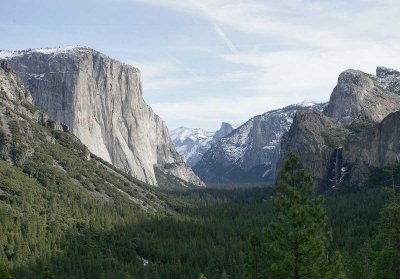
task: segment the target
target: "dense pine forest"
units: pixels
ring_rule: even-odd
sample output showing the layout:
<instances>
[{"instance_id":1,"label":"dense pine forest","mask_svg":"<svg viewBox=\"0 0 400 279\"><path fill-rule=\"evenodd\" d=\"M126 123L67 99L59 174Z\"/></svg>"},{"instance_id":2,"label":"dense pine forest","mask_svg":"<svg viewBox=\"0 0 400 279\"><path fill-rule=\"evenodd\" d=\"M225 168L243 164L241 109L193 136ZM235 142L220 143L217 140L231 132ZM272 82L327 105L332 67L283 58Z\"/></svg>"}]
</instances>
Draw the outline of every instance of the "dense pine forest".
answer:
<instances>
[{"instance_id":1,"label":"dense pine forest","mask_svg":"<svg viewBox=\"0 0 400 279\"><path fill-rule=\"evenodd\" d=\"M73 185L63 185L62 173L55 171L47 177L34 178L17 168L2 161L0 171L2 188L13 183L13 196L1 194L0 258L2 263L2 278L85 278L201 278L282 278L278 271L275 277L266 277L266 270L275 260L281 270L288 263L266 254L278 247L279 238L285 239L283 233L290 233L279 216L287 210L275 200L279 195L285 199L282 188L269 185L215 185L205 189L157 193L166 200L173 211L155 215L144 214L128 204L114 204L100 203ZM318 235L324 239L327 254L339 254L341 273L325 278L399 278L399 201L393 190L400 181L399 166L390 166L385 169L375 171L365 187L359 188L349 185L342 185L319 197L309 191L306 200L319 200L314 206L314 212L320 212L319 222L325 223ZM297 195L295 186L291 195ZM304 181L298 180L299 185L304 185ZM256 267L260 272L254 273ZM307 220L312 224L315 220Z\"/></svg>"}]
</instances>

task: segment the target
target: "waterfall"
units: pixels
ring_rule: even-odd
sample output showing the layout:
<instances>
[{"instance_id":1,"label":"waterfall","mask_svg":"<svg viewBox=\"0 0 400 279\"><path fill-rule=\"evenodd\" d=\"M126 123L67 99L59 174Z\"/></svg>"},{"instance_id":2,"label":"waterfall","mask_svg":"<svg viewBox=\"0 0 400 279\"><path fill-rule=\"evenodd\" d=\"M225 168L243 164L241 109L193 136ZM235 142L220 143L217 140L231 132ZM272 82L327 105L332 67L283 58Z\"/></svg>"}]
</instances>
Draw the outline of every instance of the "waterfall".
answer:
<instances>
[{"instance_id":1,"label":"waterfall","mask_svg":"<svg viewBox=\"0 0 400 279\"><path fill-rule=\"evenodd\" d=\"M321 188L325 190L336 186L342 182L344 178L346 173L346 169L343 164L343 149L341 148L337 148L333 150L333 151L328 162L326 172L326 177Z\"/></svg>"}]
</instances>

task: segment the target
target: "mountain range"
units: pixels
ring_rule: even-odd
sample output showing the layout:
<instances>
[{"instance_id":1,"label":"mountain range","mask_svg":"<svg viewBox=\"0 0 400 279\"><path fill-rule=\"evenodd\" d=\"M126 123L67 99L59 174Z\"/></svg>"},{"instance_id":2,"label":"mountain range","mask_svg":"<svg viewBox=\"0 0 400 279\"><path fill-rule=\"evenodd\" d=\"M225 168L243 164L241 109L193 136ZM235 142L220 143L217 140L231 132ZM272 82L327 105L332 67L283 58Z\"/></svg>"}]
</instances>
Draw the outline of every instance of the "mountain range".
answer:
<instances>
[{"instance_id":1,"label":"mountain range","mask_svg":"<svg viewBox=\"0 0 400 279\"><path fill-rule=\"evenodd\" d=\"M397 113L400 109L400 72L383 67L378 67L374 76L358 70L347 70L340 74L336 85L332 92L329 102L320 104L308 101L264 113L254 117L208 148L197 157L196 162L192 165L195 172L203 181L215 183L272 182L276 180L280 167L288 152L293 152L301 158L302 164L317 181L321 191L347 181L357 184L363 183L374 168L381 168L392 161L399 161L400 157L395 137L400 123L396 122Z\"/></svg>"},{"instance_id":2,"label":"mountain range","mask_svg":"<svg viewBox=\"0 0 400 279\"><path fill-rule=\"evenodd\" d=\"M284 108L270 111L254 117L224 137L207 151L193 168L196 173L206 182L221 183L232 183L266 181L273 182L276 176L276 167L280 151L280 145L282 136L288 131L292 123L294 115L298 109L306 107L315 110L322 110L324 105L310 101L306 101L299 104L288 106Z\"/></svg>"},{"instance_id":3,"label":"mountain range","mask_svg":"<svg viewBox=\"0 0 400 279\"><path fill-rule=\"evenodd\" d=\"M377 67L376 76L356 70L347 70L340 74L336 85L332 92L329 102L320 104L308 101L263 113L252 118L240 126L225 122L217 132L208 132L201 129L180 127L169 132L163 120L144 102L139 69L117 61L91 48L74 46L62 48L50 48L19 51L0 51L0 60L4 63L3 67L13 73L12 79L24 86L27 93L23 102L35 106L62 131L74 134L89 152L133 177L149 184L162 187L167 185L194 186L205 186L204 182L217 183L274 182L284 159L289 151L299 156L303 165L318 182L320 189L333 187L342 182L362 183L373 169L399 159L399 152L395 137L397 129L396 114L400 109L400 75L398 71L382 67Z\"/></svg>"}]
</instances>

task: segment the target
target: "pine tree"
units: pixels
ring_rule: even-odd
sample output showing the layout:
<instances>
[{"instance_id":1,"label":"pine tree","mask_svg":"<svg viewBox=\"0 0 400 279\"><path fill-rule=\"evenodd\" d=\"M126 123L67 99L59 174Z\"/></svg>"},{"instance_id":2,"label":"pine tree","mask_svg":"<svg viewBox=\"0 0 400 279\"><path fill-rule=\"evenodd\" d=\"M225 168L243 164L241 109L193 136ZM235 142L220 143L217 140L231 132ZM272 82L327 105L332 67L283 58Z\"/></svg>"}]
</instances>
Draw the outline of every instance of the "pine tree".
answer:
<instances>
[{"instance_id":1,"label":"pine tree","mask_svg":"<svg viewBox=\"0 0 400 279\"><path fill-rule=\"evenodd\" d=\"M251 279L257 279L262 278L262 255L263 257L262 250L262 244L260 240L256 235L252 235L249 240L249 246L248 250L246 254L246 278Z\"/></svg>"},{"instance_id":2,"label":"pine tree","mask_svg":"<svg viewBox=\"0 0 400 279\"><path fill-rule=\"evenodd\" d=\"M7 266L3 266L5 265L0 264L0 279L13 279L15 278L11 276L8 271L6 267Z\"/></svg>"},{"instance_id":3,"label":"pine tree","mask_svg":"<svg viewBox=\"0 0 400 279\"><path fill-rule=\"evenodd\" d=\"M49 271L47 267L46 267L42 273L42 278L45 279L55 279L55 275Z\"/></svg>"},{"instance_id":4,"label":"pine tree","mask_svg":"<svg viewBox=\"0 0 400 279\"><path fill-rule=\"evenodd\" d=\"M265 247L265 268L263 272L264 277L271 279L285 278L290 279L313 278L318 279L322 278L326 279L331 278L345 278L341 262L341 258L337 255L332 255L328 251L331 235L327 230L327 217L323 205L323 199L315 194L313 186L313 180L309 174L303 169L298 169L299 159L290 152L287 160L284 164L284 167L280 174L278 183L276 188L277 192L273 200L273 204L276 215L276 219L267 226L264 231L266 240Z\"/></svg>"},{"instance_id":5,"label":"pine tree","mask_svg":"<svg viewBox=\"0 0 400 279\"><path fill-rule=\"evenodd\" d=\"M375 244L377 247L375 254L376 260L376 279L396 279L400 278L400 198L395 189L388 189L392 200L382 209L378 234L375 240Z\"/></svg>"},{"instance_id":6,"label":"pine tree","mask_svg":"<svg viewBox=\"0 0 400 279\"><path fill-rule=\"evenodd\" d=\"M124 277L124 279L136 279L135 275L132 275L127 272L125 272Z\"/></svg>"}]
</instances>

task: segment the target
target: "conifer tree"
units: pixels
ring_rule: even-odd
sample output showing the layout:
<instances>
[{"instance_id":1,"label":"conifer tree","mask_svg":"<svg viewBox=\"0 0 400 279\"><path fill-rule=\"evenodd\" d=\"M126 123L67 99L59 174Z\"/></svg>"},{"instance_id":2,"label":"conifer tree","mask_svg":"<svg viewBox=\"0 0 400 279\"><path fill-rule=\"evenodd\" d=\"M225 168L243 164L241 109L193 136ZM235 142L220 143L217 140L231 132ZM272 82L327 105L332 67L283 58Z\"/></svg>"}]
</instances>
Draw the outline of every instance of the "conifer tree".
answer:
<instances>
[{"instance_id":1,"label":"conifer tree","mask_svg":"<svg viewBox=\"0 0 400 279\"><path fill-rule=\"evenodd\" d=\"M327 217L323 205L323 198L315 194L313 180L309 174L303 169L299 169L299 159L290 152L288 157L280 174L276 189L277 193L273 200L273 204L277 218L267 226L264 231L266 240L265 247L265 268L263 272L264 278L274 279L283 278L291 279L312 278L318 279L339 278L345 278L340 256L329 252L329 245L331 241L331 235L327 228Z\"/></svg>"},{"instance_id":2,"label":"conifer tree","mask_svg":"<svg viewBox=\"0 0 400 279\"><path fill-rule=\"evenodd\" d=\"M8 271L6 267L7 266L3 266L5 265L0 264L0 279L13 279L15 278L11 276Z\"/></svg>"},{"instance_id":3,"label":"conifer tree","mask_svg":"<svg viewBox=\"0 0 400 279\"><path fill-rule=\"evenodd\" d=\"M391 197L391 201L382 209L378 234L375 240L375 244L377 247L375 254L376 262L376 279L396 279L400 278L400 198L398 194L396 194L396 189L393 188L388 191Z\"/></svg>"},{"instance_id":4,"label":"conifer tree","mask_svg":"<svg viewBox=\"0 0 400 279\"><path fill-rule=\"evenodd\" d=\"M258 279L262 278L262 255L263 257L262 248L262 244L259 238L255 235L251 235L250 239L249 240L249 245L248 250L246 254L246 278L251 279Z\"/></svg>"}]
</instances>

